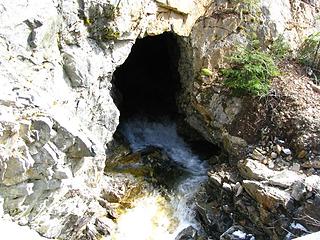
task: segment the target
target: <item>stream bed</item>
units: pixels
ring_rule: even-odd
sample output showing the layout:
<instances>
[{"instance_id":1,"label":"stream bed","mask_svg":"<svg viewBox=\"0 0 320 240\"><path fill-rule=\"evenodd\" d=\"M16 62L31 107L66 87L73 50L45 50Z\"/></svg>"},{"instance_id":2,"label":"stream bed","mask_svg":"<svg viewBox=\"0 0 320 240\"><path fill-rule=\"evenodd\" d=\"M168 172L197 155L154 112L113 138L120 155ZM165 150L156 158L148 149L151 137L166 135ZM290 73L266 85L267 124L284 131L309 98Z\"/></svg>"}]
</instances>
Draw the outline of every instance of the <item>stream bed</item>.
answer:
<instances>
[{"instance_id":1,"label":"stream bed","mask_svg":"<svg viewBox=\"0 0 320 240\"><path fill-rule=\"evenodd\" d=\"M118 217L116 228L111 234L111 240L163 240L186 239L180 236L189 237L194 240L200 228L193 210L194 206L194 196L201 185L207 178L207 169L206 162L194 153L186 142L178 135L177 130L176 123L170 120L154 121L150 121L143 119L134 118L123 123L120 127L122 133L129 143L133 153L143 151L151 146L160 149L171 159L185 174L179 174L178 178L173 174L169 173L168 182L170 182L170 187L166 186L165 189L161 186L153 186L148 192L134 200L130 208L128 208Z\"/></svg>"}]
</instances>

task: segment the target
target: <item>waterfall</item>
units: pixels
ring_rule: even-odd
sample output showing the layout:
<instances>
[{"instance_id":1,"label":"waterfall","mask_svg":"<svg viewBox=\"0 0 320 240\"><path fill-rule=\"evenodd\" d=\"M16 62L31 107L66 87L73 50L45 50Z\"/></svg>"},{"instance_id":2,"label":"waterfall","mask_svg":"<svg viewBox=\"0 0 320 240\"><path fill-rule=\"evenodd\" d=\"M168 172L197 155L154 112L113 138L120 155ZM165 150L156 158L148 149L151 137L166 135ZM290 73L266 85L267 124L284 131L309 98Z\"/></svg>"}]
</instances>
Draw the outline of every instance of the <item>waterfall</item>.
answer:
<instances>
[{"instance_id":1,"label":"waterfall","mask_svg":"<svg viewBox=\"0 0 320 240\"><path fill-rule=\"evenodd\" d=\"M121 129L122 132L129 142L131 149L135 152L143 149L149 146L155 146L164 150L170 157L174 161L181 164L189 173L170 193L165 199L156 189L147 196L137 200L133 204L133 208L129 209L118 221L118 227L117 231L111 239L120 240L157 240L155 239L168 240L174 239L180 231L189 226L193 226L196 230L199 228L193 211L192 198L201 184L206 178L207 168L206 164L196 155L191 150L187 143L178 135L175 122L169 120L155 121L149 121L146 119L133 118L122 124Z\"/></svg>"}]
</instances>

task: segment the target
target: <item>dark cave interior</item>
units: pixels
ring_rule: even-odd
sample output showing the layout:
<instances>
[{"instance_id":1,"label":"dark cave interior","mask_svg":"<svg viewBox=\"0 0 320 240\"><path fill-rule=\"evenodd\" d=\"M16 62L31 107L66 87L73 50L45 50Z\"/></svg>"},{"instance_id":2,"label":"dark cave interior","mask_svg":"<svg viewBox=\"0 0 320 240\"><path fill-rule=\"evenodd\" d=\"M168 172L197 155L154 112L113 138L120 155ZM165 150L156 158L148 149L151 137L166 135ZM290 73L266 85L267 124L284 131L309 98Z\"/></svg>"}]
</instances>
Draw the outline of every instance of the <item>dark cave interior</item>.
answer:
<instances>
[{"instance_id":1,"label":"dark cave interior","mask_svg":"<svg viewBox=\"0 0 320 240\"><path fill-rule=\"evenodd\" d=\"M166 32L160 35L154 36L149 36L136 41L129 56L125 62L117 68L113 76L113 84L115 85L114 98L117 105L121 113L121 118L127 118L133 116L159 117L164 116L171 117L177 114L176 95L180 87L180 82L178 70L179 48L176 37L173 33Z\"/></svg>"},{"instance_id":2,"label":"dark cave interior","mask_svg":"<svg viewBox=\"0 0 320 240\"><path fill-rule=\"evenodd\" d=\"M203 158L208 160L209 156L220 154L220 148L206 140L186 123L182 114L178 113L177 96L181 88L180 83L180 76L178 70L178 63L180 55L180 51L176 36L172 33L167 32L160 35L154 36L148 36L142 39L138 39L132 48L131 52L125 62L115 70L113 77L113 98L120 111L120 124L128 119L137 117L146 118L152 121L165 120L170 119L175 121L178 127L178 131L190 145L191 149L204 157Z\"/></svg>"}]
</instances>

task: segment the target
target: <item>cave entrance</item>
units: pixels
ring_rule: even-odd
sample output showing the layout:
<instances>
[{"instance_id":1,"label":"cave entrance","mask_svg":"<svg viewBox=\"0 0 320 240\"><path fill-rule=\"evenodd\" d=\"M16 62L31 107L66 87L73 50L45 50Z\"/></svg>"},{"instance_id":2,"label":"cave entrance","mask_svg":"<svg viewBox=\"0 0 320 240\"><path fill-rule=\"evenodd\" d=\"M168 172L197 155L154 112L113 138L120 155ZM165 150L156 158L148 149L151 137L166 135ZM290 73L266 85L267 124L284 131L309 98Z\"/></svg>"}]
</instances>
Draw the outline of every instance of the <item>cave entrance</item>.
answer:
<instances>
[{"instance_id":1,"label":"cave entrance","mask_svg":"<svg viewBox=\"0 0 320 240\"><path fill-rule=\"evenodd\" d=\"M121 66L117 68L113 76L113 83L115 86L115 101L121 113L120 121L131 116L142 115L146 117L158 117L165 116L174 117L177 113L176 95L180 88L180 82L178 70L179 48L176 37L173 33L166 32L160 35L154 36L149 36L137 40L132 49L127 59Z\"/></svg>"},{"instance_id":2,"label":"cave entrance","mask_svg":"<svg viewBox=\"0 0 320 240\"><path fill-rule=\"evenodd\" d=\"M137 40L125 62L117 68L113 75L113 98L120 111L120 124L118 130L114 136L115 138L119 137L121 130L121 123L125 123L130 119L140 118L145 120L152 121L173 120L177 125L178 132L190 146L194 152L206 159L210 156L215 155L220 153L220 149L216 146L208 142L184 121L184 116L178 113L177 97L181 90L180 77L178 70L178 63L180 56L180 50L177 37L174 33L167 32L160 35L154 36L149 36Z\"/></svg>"}]
</instances>

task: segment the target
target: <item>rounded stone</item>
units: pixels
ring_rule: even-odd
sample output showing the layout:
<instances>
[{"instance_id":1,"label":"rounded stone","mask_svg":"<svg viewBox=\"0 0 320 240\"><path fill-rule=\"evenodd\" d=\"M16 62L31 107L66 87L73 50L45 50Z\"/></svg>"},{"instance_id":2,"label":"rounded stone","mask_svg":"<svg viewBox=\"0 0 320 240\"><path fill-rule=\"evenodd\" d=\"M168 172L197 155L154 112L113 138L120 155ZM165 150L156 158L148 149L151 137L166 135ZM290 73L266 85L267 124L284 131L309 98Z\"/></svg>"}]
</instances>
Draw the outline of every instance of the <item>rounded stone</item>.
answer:
<instances>
[{"instance_id":1,"label":"rounded stone","mask_svg":"<svg viewBox=\"0 0 320 240\"><path fill-rule=\"evenodd\" d=\"M270 156L271 156L272 159L276 159L278 155L276 154L278 153L272 152Z\"/></svg>"}]
</instances>

